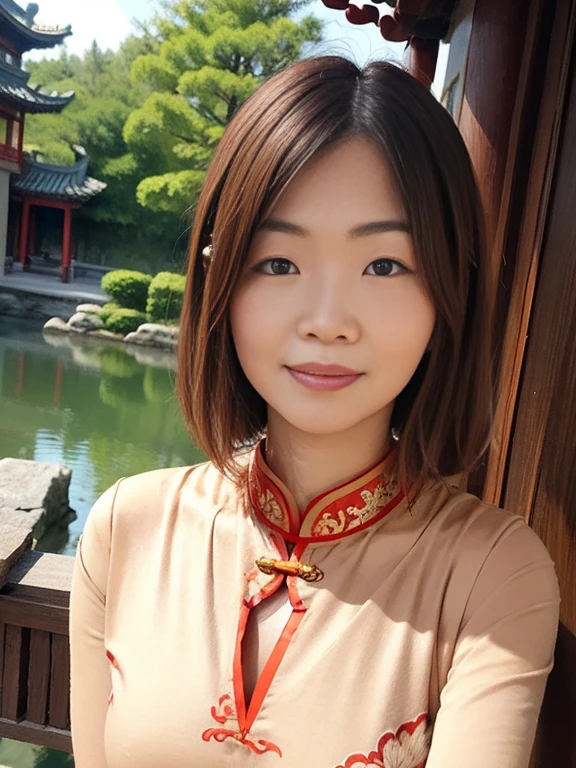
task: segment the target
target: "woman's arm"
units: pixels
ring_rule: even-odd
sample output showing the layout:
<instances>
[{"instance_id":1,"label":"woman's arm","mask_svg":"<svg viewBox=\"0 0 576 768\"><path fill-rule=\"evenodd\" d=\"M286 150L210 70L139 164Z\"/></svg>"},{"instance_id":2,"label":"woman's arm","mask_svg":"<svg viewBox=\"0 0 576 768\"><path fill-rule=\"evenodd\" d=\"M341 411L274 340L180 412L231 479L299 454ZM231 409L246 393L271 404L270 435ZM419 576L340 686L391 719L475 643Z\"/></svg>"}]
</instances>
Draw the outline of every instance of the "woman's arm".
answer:
<instances>
[{"instance_id":1,"label":"woman's arm","mask_svg":"<svg viewBox=\"0 0 576 768\"><path fill-rule=\"evenodd\" d=\"M98 498L91 509L78 544L74 567L70 598L70 620L69 624L71 673L70 688L71 727L73 751L76 768L107 768L104 750L104 729L108 706L108 699L111 689L110 663L107 658L104 644L105 634L105 607L113 509L115 497L122 477Z\"/></svg>"},{"instance_id":2,"label":"woman's arm","mask_svg":"<svg viewBox=\"0 0 576 768\"><path fill-rule=\"evenodd\" d=\"M492 549L472 589L454 653L453 662L440 698L440 707L435 723L427 768L528 768L537 723L548 675L552 668L555 642L557 633L560 596L554 565L542 542L527 525L516 527Z\"/></svg>"}]
</instances>

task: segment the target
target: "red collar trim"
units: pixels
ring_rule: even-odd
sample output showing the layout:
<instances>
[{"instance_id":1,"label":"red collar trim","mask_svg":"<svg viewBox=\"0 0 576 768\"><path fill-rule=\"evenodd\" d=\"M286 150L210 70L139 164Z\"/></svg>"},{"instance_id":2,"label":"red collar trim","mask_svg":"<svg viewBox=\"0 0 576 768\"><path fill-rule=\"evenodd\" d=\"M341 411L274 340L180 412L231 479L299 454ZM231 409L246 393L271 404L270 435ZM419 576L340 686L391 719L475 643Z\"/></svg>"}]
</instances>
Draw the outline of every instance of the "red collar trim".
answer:
<instances>
[{"instance_id":1,"label":"red collar trim","mask_svg":"<svg viewBox=\"0 0 576 768\"><path fill-rule=\"evenodd\" d=\"M280 533L285 539L295 542L318 542L336 540L361 531L376 523L397 506L404 497L395 474L390 471L396 446L378 463L349 481L314 498L301 515L290 491L266 464L263 453L264 439L256 448L250 461L248 487L251 504L258 519L268 527Z\"/></svg>"}]
</instances>

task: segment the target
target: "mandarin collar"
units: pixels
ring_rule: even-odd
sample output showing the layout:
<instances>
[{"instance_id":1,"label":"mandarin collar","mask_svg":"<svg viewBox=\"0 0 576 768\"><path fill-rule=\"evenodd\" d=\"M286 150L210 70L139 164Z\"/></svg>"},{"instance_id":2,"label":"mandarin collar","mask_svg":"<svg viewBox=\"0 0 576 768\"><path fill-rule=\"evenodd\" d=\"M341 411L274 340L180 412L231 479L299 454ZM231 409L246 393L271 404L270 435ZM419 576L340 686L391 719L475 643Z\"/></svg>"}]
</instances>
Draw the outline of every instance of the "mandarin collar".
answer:
<instances>
[{"instance_id":1,"label":"mandarin collar","mask_svg":"<svg viewBox=\"0 0 576 768\"><path fill-rule=\"evenodd\" d=\"M279 533L288 541L307 543L336 540L364 530L378 522L398 505L404 497L396 475L392 470L397 446L393 446L383 459L345 483L316 496L301 514L290 491L267 465L264 456L265 438L255 448L250 461L248 477L248 488L250 501L256 517L268 527Z\"/></svg>"}]
</instances>

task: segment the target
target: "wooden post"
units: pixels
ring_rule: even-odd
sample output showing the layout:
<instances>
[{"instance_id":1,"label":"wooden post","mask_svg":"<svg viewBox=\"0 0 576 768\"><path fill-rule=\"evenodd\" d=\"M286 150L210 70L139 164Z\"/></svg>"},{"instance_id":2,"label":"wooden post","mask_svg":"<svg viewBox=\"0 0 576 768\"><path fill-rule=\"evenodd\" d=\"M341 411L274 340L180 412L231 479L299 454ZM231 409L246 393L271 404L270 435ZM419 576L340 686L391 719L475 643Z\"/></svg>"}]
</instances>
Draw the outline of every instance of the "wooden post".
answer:
<instances>
[{"instance_id":1,"label":"wooden post","mask_svg":"<svg viewBox=\"0 0 576 768\"><path fill-rule=\"evenodd\" d=\"M436 70L439 47L439 40L426 40L414 37L409 42L408 46L405 52L405 59L410 72L415 77L425 85L430 88L434 80Z\"/></svg>"},{"instance_id":2,"label":"wooden post","mask_svg":"<svg viewBox=\"0 0 576 768\"><path fill-rule=\"evenodd\" d=\"M61 278L61 282L68 283L69 281L69 272L71 264L71 208L68 204L64 209L64 223L62 247Z\"/></svg>"},{"instance_id":3,"label":"wooden post","mask_svg":"<svg viewBox=\"0 0 576 768\"><path fill-rule=\"evenodd\" d=\"M467 57L461 70L464 83L460 125L472 157L488 215L494 286L498 293L494 325L498 330L499 390L493 436L486 465L473 475L466 489L487 501L522 516L544 542L554 562L561 593L560 620L553 670L548 680L530 768L573 768L576 764L576 733L572 725L576 703L576 603L574 586L576 577L576 486L573 469L576 458L576 368L574 364L574 338L576 331L576 224L573 214L576 198L573 170L576 158L576 87L572 76L576 62L576 0L537 0L523 5L515 0L476 0Z\"/></svg>"},{"instance_id":4,"label":"wooden post","mask_svg":"<svg viewBox=\"0 0 576 768\"><path fill-rule=\"evenodd\" d=\"M29 269L29 265L27 263L27 251L29 227L30 203L28 198L24 198L22 204L22 210L20 234L19 253L19 262L21 263L23 271Z\"/></svg>"}]
</instances>

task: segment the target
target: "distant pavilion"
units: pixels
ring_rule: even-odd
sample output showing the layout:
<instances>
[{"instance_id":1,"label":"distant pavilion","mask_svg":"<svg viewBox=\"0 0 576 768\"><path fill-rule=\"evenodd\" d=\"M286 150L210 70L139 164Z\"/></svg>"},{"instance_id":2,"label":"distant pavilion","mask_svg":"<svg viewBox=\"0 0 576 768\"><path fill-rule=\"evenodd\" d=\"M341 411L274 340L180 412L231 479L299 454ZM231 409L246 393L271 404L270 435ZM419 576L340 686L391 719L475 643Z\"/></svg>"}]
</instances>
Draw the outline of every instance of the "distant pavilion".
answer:
<instances>
[{"instance_id":1,"label":"distant pavilion","mask_svg":"<svg viewBox=\"0 0 576 768\"><path fill-rule=\"evenodd\" d=\"M12 177L12 201L21 204L18 250L18 260L24 271L29 268L29 256L37 251L36 222L33 208L42 207L62 210L64 215L62 242L62 255L60 269L60 278L62 282L68 282L72 256L71 243L71 232L72 210L80 208L83 203L89 200L106 188L107 184L88 176L88 158L83 147L74 144L73 149L76 156L76 163L69 166L41 163L32 154L24 153L21 175Z\"/></svg>"}]
</instances>

